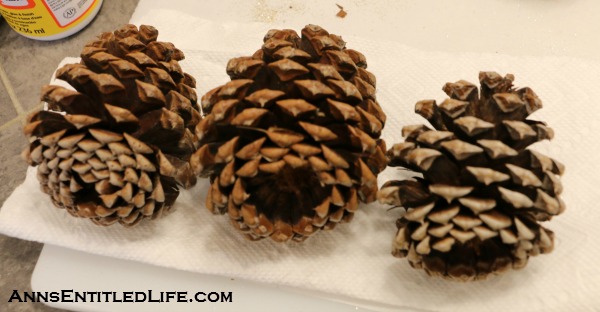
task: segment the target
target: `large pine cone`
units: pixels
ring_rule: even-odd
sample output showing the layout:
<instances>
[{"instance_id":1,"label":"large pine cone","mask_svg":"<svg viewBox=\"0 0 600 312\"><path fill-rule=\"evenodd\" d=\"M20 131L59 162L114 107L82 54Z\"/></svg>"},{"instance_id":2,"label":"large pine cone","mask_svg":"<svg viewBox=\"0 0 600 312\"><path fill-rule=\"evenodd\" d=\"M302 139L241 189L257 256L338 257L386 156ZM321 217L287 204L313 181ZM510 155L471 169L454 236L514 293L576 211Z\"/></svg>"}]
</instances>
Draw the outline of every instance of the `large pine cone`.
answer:
<instances>
[{"instance_id":1,"label":"large pine cone","mask_svg":"<svg viewBox=\"0 0 600 312\"><path fill-rule=\"evenodd\" d=\"M443 89L450 97L438 106L432 99L416 103L416 111L430 122L435 131L423 125L405 127L402 132L406 142L394 145L388 152L389 166L401 166L423 174L423 178L406 181L392 181L385 183L378 195L380 202L406 207L406 214L397 221L398 232L393 243L393 255L407 258L413 267L422 268L430 274L459 280L481 279L492 273L501 272L511 267L517 269L525 266L529 256L550 252L553 247L553 232L538 224L562 212L566 208L559 195L563 189L558 176L563 174L564 168L560 163L526 147L540 140L552 139L553 133L543 122L526 120L527 116L542 106L540 100L530 88L514 89L512 85L514 77L510 74L503 77L493 72L482 72L479 77L481 85L480 93L475 85L465 81L446 84Z\"/></svg>"},{"instance_id":2,"label":"large pine cone","mask_svg":"<svg viewBox=\"0 0 600 312\"><path fill-rule=\"evenodd\" d=\"M310 25L302 29L302 38L294 30L271 30L266 34L262 48L251 57L232 58L227 65L227 72L232 81L210 91L201 99L203 111L206 115L195 130L202 146L191 159L193 168L202 176L209 176L212 184L206 200L207 208L215 213L228 213L233 225L252 240L268 237L280 242L292 239L300 241L319 230L333 228L339 221L350 221L360 201L367 202L375 201L377 188L376 176L385 166L385 144L379 137L385 121L385 116L375 99L375 78L368 70L364 54L345 48L345 42L318 26Z\"/></svg>"},{"instance_id":3,"label":"large pine cone","mask_svg":"<svg viewBox=\"0 0 600 312\"><path fill-rule=\"evenodd\" d=\"M153 27L128 25L112 33L104 33L85 46L81 54L82 63L66 65L58 70L57 77L69 83L76 91L53 85L42 87L42 100L47 102L49 110L33 113L24 129L31 143L23 153L31 166L38 165L37 175L44 192L49 194L57 207L64 208L73 216L89 218L96 224L108 225L118 222L129 227L148 217L154 219L170 209L178 195L178 184L188 188L196 182L188 162L190 156L197 146L197 138L193 132L200 119L194 78L183 72L178 62L185 56L170 43L157 41L158 31Z\"/></svg>"}]
</instances>

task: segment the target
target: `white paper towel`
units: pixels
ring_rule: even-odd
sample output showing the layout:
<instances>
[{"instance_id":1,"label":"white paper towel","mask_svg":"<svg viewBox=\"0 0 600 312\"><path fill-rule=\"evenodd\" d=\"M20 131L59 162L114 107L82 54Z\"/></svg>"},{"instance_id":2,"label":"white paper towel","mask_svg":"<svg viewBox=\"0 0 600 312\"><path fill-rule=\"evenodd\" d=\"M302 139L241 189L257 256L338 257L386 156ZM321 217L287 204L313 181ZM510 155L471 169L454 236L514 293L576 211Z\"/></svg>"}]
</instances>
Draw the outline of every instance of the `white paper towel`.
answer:
<instances>
[{"instance_id":1,"label":"white paper towel","mask_svg":"<svg viewBox=\"0 0 600 312\"><path fill-rule=\"evenodd\" d=\"M556 246L553 253L531 258L526 268L480 282L458 283L428 277L423 271L411 269L406 260L398 260L390 255L391 241L395 231L394 220L400 216L400 209L390 210L378 204L363 205L351 223L339 226L333 231L319 233L302 244L279 244L266 240L252 243L245 240L231 226L226 216L212 216L203 205L208 183L202 180L191 191L183 191L177 201L175 211L157 222L145 222L130 230L119 226L99 227L86 220L72 218L64 211L53 207L48 197L39 191L34 169L30 168L25 181L6 201L0 212L0 233L94 253L190 271L228 276L307 289L348 301L367 300L383 311L403 307L429 311L492 311L499 310L528 311L590 311L600 308L600 268L596 260L600 255L600 244L593 238L600 235L600 211L595 207L600 201L598 160L600 133L600 109L595 101L600 98L600 63L572 58L528 58L499 55L453 54L418 51L394 42L380 42L344 36L348 46L365 53L370 69L377 77L377 98L389 117L382 135L389 145L401 141L400 129L405 125L426 122L414 112L414 103L424 98L443 99L442 85L446 82L465 79L476 83L479 70L490 70L516 74L516 86L531 86L544 102L544 107L530 118L546 121L556 132L554 141L535 144L533 148L565 163L567 170L563 180L567 211L546 225L556 233ZM224 68L231 56L249 55L261 46L262 37L271 26L256 24L218 24L173 12L162 10L137 17L133 22L153 24L162 32L159 39L173 42L185 52L187 59L181 62L182 69L197 77L199 94L228 81ZM408 176L394 168L388 168L379 178L380 184L389 179ZM177 32L171 22L175 17L180 23L197 25L188 32Z\"/></svg>"}]
</instances>

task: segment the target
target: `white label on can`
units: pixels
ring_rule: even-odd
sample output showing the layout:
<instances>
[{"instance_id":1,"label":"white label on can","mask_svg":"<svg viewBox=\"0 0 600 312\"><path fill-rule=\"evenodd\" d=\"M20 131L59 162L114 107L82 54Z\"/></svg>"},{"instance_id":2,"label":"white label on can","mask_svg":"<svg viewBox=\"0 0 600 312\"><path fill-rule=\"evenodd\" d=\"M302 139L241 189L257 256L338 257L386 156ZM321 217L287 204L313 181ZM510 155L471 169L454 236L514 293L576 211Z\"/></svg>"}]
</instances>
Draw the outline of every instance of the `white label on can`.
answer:
<instances>
[{"instance_id":1,"label":"white label on can","mask_svg":"<svg viewBox=\"0 0 600 312\"><path fill-rule=\"evenodd\" d=\"M77 0L79 1L71 0L46 0L45 2L47 7L53 14L58 24L63 27L69 24L75 20L84 13L94 4L94 0Z\"/></svg>"},{"instance_id":2,"label":"white label on can","mask_svg":"<svg viewBox=\"0 0 600 312\"><path fill-rule=\"evenodd\" d=\"M96 1L94 0L41 0L37 1L31 0L0 0L0 5L7 7L14 7L18 9L31 8L37 5L44 5L54 18L55 22L61 27L65 27L76 20L86 12Z\"/></svg>"},{"instance_id":3,"label":"white label on can","mask_svg":"<svg viewBox=\"0 0 600 312\"><path fill-rule=\"evenodd\" d=\"M0 0L0 3L8 7L24 7L29 5L28 0Z\"/></svg>"}]
</instances>

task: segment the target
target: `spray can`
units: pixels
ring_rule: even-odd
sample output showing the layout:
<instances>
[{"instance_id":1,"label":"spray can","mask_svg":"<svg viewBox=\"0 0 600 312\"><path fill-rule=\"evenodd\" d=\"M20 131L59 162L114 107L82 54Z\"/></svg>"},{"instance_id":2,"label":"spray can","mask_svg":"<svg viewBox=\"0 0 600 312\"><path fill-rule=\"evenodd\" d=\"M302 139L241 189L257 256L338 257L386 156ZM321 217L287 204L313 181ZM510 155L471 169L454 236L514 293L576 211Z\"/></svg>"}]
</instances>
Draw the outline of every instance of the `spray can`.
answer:
<instances>
[{"instance_id":1,"label":"spray can","mask_svg":"<svg viewBox=\"0 0 600 312\"><path fill-rule=\"evenodd\" d=\"M63 38L71 35L77 32L89 24L98 12L102 4L103 0L0 0L0 13L9 25L12 28L20 34L26 37L39 40L54 40Z\"/></svg>"}]
</instances>

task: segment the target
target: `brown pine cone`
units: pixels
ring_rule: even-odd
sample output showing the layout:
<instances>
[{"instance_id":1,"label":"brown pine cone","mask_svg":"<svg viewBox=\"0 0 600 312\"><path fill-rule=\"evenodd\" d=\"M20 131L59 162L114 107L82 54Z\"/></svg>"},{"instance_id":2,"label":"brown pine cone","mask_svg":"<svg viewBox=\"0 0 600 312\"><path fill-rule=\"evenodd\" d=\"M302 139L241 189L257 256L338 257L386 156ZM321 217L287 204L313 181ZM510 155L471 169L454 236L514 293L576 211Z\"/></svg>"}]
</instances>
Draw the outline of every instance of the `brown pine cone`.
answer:
<instances>
[{"instance_id":1,"label":"brown pine cone","mask_svg":"<svg viewBox=\"0 0 600 312\"><path fill-rule=\"evenodd\" d=\"M205 117L195 129L202 147L192 157L192 166L199 175L210 177L211 187L206 200L207 208L215 213L228 214L233 225L250 239L255 240L267 237L280 242L292 239L301 241L321 229L332 229L338 222L350 220L360 201L369 202L375 200L377 188L376 176L385 166L385 144L379 137L385 121L385 116L375 99L375 76L368 71L365 57L360 52L346 48L343 40L318 26L310 25L302 29L301 38L294 30L271 30L265 35L263 47L252 56L231 59L226 66L231 81L208 92L201 101Z\"/></svg>"},{"instance_id":2,"label":"brown pine cone","mask_svg":"<svg viewBox=\"0 0 600 312\"><path fill-rule=\"evenodd\" d=\"M512 84L514 77L510 74L503 77L493 72L480 72L481 88L463 80L445 85L443 89L450 98L438 105L432 99L416 103L416 112L428 120L434 129L424 125L408 126L403 129L404 143L395 144L387 153L390 166L401 166L423 174L415 180L386 182L377 196L380 202L406 208L406 214L397 221L398 230L393 245L393 256L407 257L412 267L424 269L427 273L460 280L482 279L491 274L501 272L511 267L517 269L525 266L529 257L552 251L554 234L539 223L563 212L566 206L558 196L562 191L559 175L563 174L564 168L562 164L528 148L533 143L553 137L553 131L541 122L526 119L529 114L542 107L541 101L530 88L515 89Z\"/></svg>"},{"instance_id":3,"label":"brown pine cone","mask_svg":"<svg viewBox=\"0 0 600 312\"><path fill-rule=\"evenodd\" d=\"M53 85L42 87L42 100L47 102L49 110L33 113L24 129L31 142L23 154L31 166L38 166L37 175L44 192L50 195L54 204L75 216L89 218L96 224L109 225L117 222L130 227L145 218L156 218L170 209L178 195L178 184L187 187L195 184L196 179L189 166L188 159L199 143L193 131L200 119L194 78L183 72L178 62L184 58L184 54L170 43L157 41L158 32L154 27L142 25L139 29L133 25L127 25L111 33L104 33L83 48L80 64L69 64L57 70L57 77L69 83L76 91Z\"/></svg>"}]
</instances>

